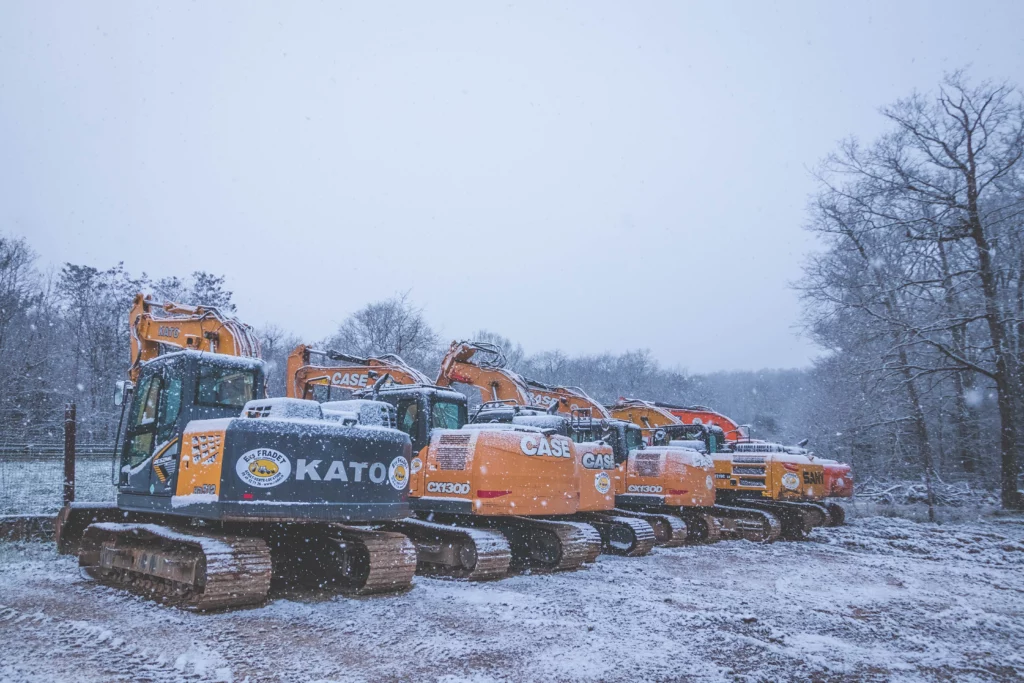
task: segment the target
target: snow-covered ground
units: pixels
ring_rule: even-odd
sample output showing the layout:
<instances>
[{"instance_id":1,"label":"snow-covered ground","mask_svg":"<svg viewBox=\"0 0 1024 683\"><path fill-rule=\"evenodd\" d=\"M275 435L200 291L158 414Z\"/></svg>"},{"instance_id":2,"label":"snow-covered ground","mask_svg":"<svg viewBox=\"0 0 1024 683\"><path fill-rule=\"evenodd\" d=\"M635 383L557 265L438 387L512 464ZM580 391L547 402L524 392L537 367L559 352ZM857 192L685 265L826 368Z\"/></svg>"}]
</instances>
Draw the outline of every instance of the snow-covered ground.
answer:
<instances>
[{"instance_id":1,"label":"snow-covered ground","mask_svg":"<svg viewBox=\"0 0 1024 683\"><path fill-rule=\"evenodd\" d=\"M996 519L968 524L935 526L874 516L855 520L846 528L816 530L810 541L763 546L742 542L656 551L649 557L632 559L603 556L589 569L562 575L523 575L484 585L417 577L413 589L403 595L365 598L275 596L266 606L228 613L194 614L160 606L80 578L74 559L59 556L45 543L0 543L0 681L139 681L576 680L879 680L1007 681L1024 679L1024 519Z\"/></svg>"}]
</instances>

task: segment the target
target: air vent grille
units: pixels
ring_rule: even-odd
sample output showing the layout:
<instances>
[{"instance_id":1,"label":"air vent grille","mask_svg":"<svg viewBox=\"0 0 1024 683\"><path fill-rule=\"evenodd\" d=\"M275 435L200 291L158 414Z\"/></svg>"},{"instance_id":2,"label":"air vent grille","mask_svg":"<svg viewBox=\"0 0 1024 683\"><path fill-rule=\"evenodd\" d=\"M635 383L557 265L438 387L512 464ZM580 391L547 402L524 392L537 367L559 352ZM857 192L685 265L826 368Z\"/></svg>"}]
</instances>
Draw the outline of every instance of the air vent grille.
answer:
<instances>
[{"instance_id":1,"label":"air vent grille","mask_svg":"<svg viewBox=\"0 0 1024 683\"><path fill-rule=\"evenodd\" d=\"M641 453L636 454L636 463L637 475L641 477L656 477L661 475L661 454L653 453Z\"/></svg>"},{"instance_id":2,"label":"air vent grille","mask_svg":"<svg viewBox=\"0 0 1024 683\"><path fill-rule=\"evenodd\" d=\"M192 461L196 464L200 463L207 464L215 462L221 451L222 445L222 437L220 433L215 433L211 434L201 434L192 436Z\"/></svg>"},{"instance_id":3,"label":"air vent grille","mask_svg":"<svg viewBox=\"0 0 1024 683\"><path fill-rule=\"evenodd\" d=\"M439 438L437 452L437 465L442 470L465 470L469 453L471 434L442 434Z\"/></svg>"}]
</instances>

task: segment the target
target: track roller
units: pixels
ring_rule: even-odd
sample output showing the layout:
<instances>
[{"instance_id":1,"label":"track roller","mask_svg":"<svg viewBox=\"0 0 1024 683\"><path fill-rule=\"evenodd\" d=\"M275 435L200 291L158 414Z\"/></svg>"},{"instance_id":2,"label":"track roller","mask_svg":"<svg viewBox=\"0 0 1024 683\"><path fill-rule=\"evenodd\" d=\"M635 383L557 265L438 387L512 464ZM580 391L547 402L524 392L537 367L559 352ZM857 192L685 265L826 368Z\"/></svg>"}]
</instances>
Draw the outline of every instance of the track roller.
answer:
<instances>
[{"instance_id":1,"label":"track roller","mask_svg":"<svg viewBox=\"0 0 1024 683\"><path fill-rule=\"evenodd\" d=\"M635 557L646 555L657 544L654 530L648 522L639 518L594 512L589 513L578 513L574 518L595 527L600 534L602 543L602 552L611 554Z\"/></svg>"},{"instance_id":2,"label":"track roller","mask_svg":"<svg viewBox=\"0 0 1024 683\"><path fill-rule=\"evenodd\" d=\"M512 558L512 553L508 540L498 531L448 525L412 518L388 524L386 528L405 534L415 543L418 560L417 571L426 574L443 574L475 581L499 579L508 574Z\"/></svg>"},{"instance_id":3,"label":"track roller","mask_svg":"<svg viewBox=\"0 0 1024 683\"><path fill-rule=\"evenodd\" d=\"M686 544L688 535L687 524L680 517L673 513L661 513L645 511L616 508L612 512L617 515L641 519L647 522L653 529L657 545L663 547L678 547Z\"/></svg>"},{"instance_id":4,"label":"track roller","mask_svg":"<svg viewBox=\"0 0 1024 683\"><path fill-rule=\"evenodd\" d=\"M724 526L721 520L716 518L704 508L678 508L677 514L685 521L687 530L686 541L691 544L702 543L706 544L716 542L722 539Z\"/></svg>"},{"instance_id":5,"label":"track roller","mask_svg":"<svg viewBox=\"0 0 1024 683\"><path fill-rule=\"evenodd\" d=\"M264 539L202 532L189 529L179 529L153 524L117 523L97 523L87 527L82 537L79 563L90 576L105 584L124 589L172 605L195 610L222 609L262 603L269 592L272 568L270 552Z\"/></svg>"},{"instance_id":6,"label":"track roller","mask_svg":"<svg viewBox=\"0 0 1024 683\"><path fill-rule=\"evenodd\" d=\"M410 587L417 563L416 548L412 541L400 533L336 524L311 526L291 525L278 529L271 540L276 578L287 585L294 584L322 589L336 589L347 593L368 594L403 590Z\"/></svg>"},{"instance_id":7,"label":"track roller","mask_svg":"<svg viewBox=\"0 0 1024 683\"><path fill-rule=\"evenodd\" d=\"M845 523L845 508L840 504L832 502L829 502L824 504L828 512L828 521L827 526L834 527L843 526Z\"/></svg>"},{"instance_id":8,"label":"track roller","mask_svg":"<svg viewBox=\"0 0 1024 683\"><path fill-rule=\"evenodd\" d=\"M815 526L824 526L828 518L828 514L823 505L810 503L786 501L766 501L744 500L737 502L737 506L769 512L781 522L782 528L781 537L786 540L804 540Z\"/></svg>"},{"instance_id":9,"label":"track roller","mask_svg":"<svg viewBox=\"0 0 1024 683\"><path fill-rule=\"evenodd\" d=\"M502 532L510 542L512 553L512 565L514 569L531 568L549 571L561 571L575 569L586 563L595 561L602 548L600 533L592 526L581 522L557 521L527 517L488 517L488 523Z\"/></svg>"},{"instance_id":10,"label":"track roller","mask_svg":"<svg viewBox=\"0 0 1024 683\"><path fill-rule=\"evenodd\" d=\"M772 543L782 536L784 526L779 518L770 512L760 509L732 506L716 505L710 508L712 515L718 523L721 538L742 539L763 543Z\"/></svg>"}]
</instances>

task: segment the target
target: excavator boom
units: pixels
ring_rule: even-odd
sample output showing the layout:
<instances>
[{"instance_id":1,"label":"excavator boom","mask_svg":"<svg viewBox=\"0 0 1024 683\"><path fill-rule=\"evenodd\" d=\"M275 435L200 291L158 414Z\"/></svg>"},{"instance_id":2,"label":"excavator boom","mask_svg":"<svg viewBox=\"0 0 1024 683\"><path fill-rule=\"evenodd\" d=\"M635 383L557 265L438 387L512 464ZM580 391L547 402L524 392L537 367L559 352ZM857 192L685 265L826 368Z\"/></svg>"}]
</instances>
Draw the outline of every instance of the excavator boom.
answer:
<instances>
[{"instance_id":1,"label":"excavator boom","mask_svg":"<svg viewBox=\"0 0 1024 683\"><path fill-rule=\"evenodd\" d=\"M131 365L129 371L129 380L137 382L142 364L159 356L167 346L177 350L207 351L231 356L261 358L261 344L250 326L212 306L193 306L170 302L158 303L150 296L139 293L135 298L129 317Z\"/></svg>"},{"instance_id":2,"label":"excavator boom","mask_svg":"<svg viewBox=\"0 0 1024 683\"><path fill-rule=\"evenodd\" d=\"M431 384L428 377L394 354L383 354L379 356L361 357L328 350L318 350L300 343L288 356L286 371L286 396L293 398L313 398L313 391L316 386L324 386L349 392L365 389L373 385L375 380L388 374L394 384Z\"/></svg>"}]
</instances>

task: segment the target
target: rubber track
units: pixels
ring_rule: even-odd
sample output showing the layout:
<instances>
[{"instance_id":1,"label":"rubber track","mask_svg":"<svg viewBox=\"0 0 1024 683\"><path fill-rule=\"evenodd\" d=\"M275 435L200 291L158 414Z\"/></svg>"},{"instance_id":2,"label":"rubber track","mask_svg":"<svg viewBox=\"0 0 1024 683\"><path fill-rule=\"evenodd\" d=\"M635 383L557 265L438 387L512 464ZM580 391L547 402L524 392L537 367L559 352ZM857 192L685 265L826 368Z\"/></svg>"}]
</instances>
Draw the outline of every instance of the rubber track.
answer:
<instances>
[{"instance_id":1,"label":"rubber track","mask_svg":"<svg viewBox=\"0 0 1024 683\"><path fill-rule=\"evenodd\" d=\"M365 578L360 584L353 587L356 594L369 594L404 590L410 588L417 564L417 557L414 543L407 536L396 532L373 530L341 525L333 525L334 540L340 544L359 544L367 554L367 569Z\"/></svg>"},{"instance_id":2,"label":"rubber track","mask_svg":"<svg viewBox=\"0 0 1024 683\"><path fill-rule=\"evenodd\" d=\"M806 506L807 509L813 509L819 512L821 516L820 521L812 521L812 526L831 526L831 514L826 504L822 502L806 502L804 503L796 503L799 505Z\"/></svg>"},{"instance_id":3,"label":"rubber track","mask_svg":"<svg viewBox=\"0 0 1024 683\"><path fill-rule=\"evenodd\" d=\"M79 556L81 566L98 581L156 599L168 604L194 610L222 609L264 602L269 590L272 570L270 552L263 539L180 530L153 524L104 523L92 525L86 529L83 539L83 549ZM165 552L179 554L183 551L199 562L203 574L191 585L125 568L103 568L97 563L103 545L113 546L119 540L117 547L126 548L141 545L151 546L154 540Z\"/></svg>"},{"instance_id":4,"label":"rubber track","mask_svg":"<svg viewBox=\"0 0 1024 683\"><path fill-rule=\"evenodd\" d=\"M712 514L719 517L737 519L746 518L760 520L762 528L759 538L755 539L746 538L755 542L772 543L779 539L783 530L782 522L773 514L765 510L749 507L716 505L711 508Z\"/></svg>"},{"instance_id":5,"label":"rubber track","mask_svg":"<svg viewBox=\"0 0 1024 683\"><path fill-rule=\"evenodd\" d=\"M687 544L711 544L722 540L722 522L711 514L703 507L693 508L681 506L676 514L686 522L687 528Z\"/></svg>"},{"instance_id":6,"label":"rubber track","mask_svg":"<svg viewBox=\"0 0 1024 683\"><path fill-rule=\"evenodd\" d=\"M780 520L782 527L782 538L789 540L798 540L804 538L815 526L814 521L822 519L823 513L819 507L805 503L788 501L751 501L741 501L738 506L749 509L756 509L768 512Z\"/></svg>"},{"instance_id":7,"label":"rubber track","mask_svg":"<svg viewBox=\"0 0 1024 683\"><path fill-rule=\"evenodd\" d=\"M580 522L557 521L528 517L507 517L498 519L493 517L497 527L506 533L516 533L533 529L547 531L555 534L560 546L559 561L553 565L540 565L533 568L545 571L562 571L575 569L586 563L594 562L600 553L602 547L600 534L593 526Z\"/></svg>"},{"instance_id":8,"label":"rubber track","mask_svg":"<svg viewBox=\"0 0 1024 683\"><path fill-rule=\"evenodd\" d=\"M824 504L828 512L828 526L833 527L843 526L845 523L845 508L837 503L829 502Z\"/></svg>"},{"instance_id":9,"label":"rubber track","mask_svg":"<svg viewBox=\"0 0 1024 683\"><path fill-rule=\"evenodd\" d=\"M455 577L475 581L500 579L508 574L512 559L511 548L506 538L498 531L442 524L414 518L409 518L386 526L408 535L415 542L435 542L459 544L469 542L474 545L476 556L476 564L472 569L447 567L448 573ZM434 573L435 564L428 567L419 566L421 573Z\"/></svg>"},{"instance_id":10,"label":"rubber track","mask_svg":"<svg viewBox=\"0 0 1024 683\"><path fill-rule=\"evenodd\" d=\"M609 550L614 554L621 554L631 557L647 555L656 545L656 539L653 528L649 523L642 519L623 516L610 516L609 518L614 524L627 527L632 531L633 539L633 546L623 553L614 547Z\"/></svg>"},{"instance_id":11,"label":"rubber track","mask_svg":"<svg viewBox=\"0 0 1024 683\"><path fill-rule=\"evenodd\" d=\"M616 508L611 511L618 515L629 517L633 517L644 520L653 528L656 539L656 545L667 548L684 546L687 542L688 530L684 520L675 514L648 512Z\"/></svg>"},{"instance_id":12,"label":"rubber track","mask_svg":"<svg viewBox=\"0 0 1024 683\"><path fill-rule=\"evenodd\" d=\"M656 538L653 527L647 522L637 517L611 514L600 512L577 513L576 519L596 527L602 538L602 552L612 554L633 557L647 555L656 544ZM620 548L611 544L611 535L614 529L608 529L602 534L602 527L617 527L621 530L625 530L631 537L629 548Z\"/></svg>"}]
</instances>

